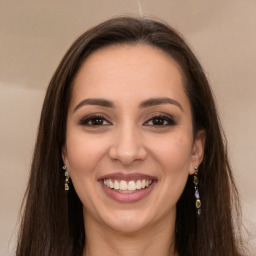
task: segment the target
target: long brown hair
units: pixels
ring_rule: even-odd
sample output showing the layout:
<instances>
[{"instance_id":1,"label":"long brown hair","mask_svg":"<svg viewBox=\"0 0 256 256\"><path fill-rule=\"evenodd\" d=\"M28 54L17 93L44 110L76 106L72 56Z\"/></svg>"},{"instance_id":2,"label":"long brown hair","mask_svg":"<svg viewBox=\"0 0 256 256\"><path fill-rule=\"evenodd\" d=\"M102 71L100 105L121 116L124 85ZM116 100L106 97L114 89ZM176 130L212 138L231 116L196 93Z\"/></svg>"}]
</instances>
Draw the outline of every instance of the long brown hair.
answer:
<instances>
[{"instance_id":1,"label":"long brown hair","mask_svg":"<svg viewBox=\"0 0 256 256\"><path fill-rule=\"evenodd\" d=\"M222 132L211 90L200 63L180 35L173 29L164 23L144 18L121 17L109 20L87 31L75 41L60 63L49 85L43 105L28 187L26 193L24 209L17 249L17 256L43 256L47 255L56 256L75 256L82 255L85 242L85 235L82 209L82 205L72 185L68 193L64 193L64 174L62 167L61 149L65 142L67 112L72 90L72 83L81 65L89 55L98 49L111 45L119 44L144 44L159 48L176 60L182 70L184 81L184 87L190 102L192 111L194 134L204 128L206 135L204 158L199 168L199 188L202 204L202 211L200 217L196 216L194 201L194 190L192 176L189 177L183 193L177 204L176 232L175 239L177 252L182 256L211 256L216 255L239 256L239 243L234 234L235 222L234 214L239 216L239 203L237 191L234 183L227 155L225 139Z\"/></svg>"}]
</instances>

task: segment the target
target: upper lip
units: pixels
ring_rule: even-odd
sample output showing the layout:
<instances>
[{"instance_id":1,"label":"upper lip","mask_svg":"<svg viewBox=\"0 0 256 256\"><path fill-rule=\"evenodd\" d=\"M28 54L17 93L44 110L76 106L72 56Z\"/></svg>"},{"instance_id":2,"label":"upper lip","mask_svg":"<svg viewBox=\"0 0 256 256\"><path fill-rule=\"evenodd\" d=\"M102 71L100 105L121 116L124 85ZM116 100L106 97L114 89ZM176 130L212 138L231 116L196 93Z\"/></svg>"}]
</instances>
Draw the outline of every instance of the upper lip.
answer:
<instances>
[{"instance_id":1,"label":"upper lip","mask_svg":"<svg viewBox=\"0 0 256 256\"><path fill-rule=\"evenodd\" d=\"M157 180L157 178L156 177L145 174L137 173L131 173L127 174L121 173L111 173L100 177L99 180L109 179L116 180L123 180L127 181L134 180L134 181L146 179L144 180Z\"/></svg>"}]
</instances>

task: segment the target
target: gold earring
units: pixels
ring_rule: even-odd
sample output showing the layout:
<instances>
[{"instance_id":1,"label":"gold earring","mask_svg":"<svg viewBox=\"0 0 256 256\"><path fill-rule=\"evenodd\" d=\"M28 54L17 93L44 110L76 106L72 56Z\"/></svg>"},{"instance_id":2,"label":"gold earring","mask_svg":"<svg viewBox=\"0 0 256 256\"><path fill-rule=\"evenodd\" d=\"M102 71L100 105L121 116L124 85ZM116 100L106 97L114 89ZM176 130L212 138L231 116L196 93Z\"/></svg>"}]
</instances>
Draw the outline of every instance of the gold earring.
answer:
<instances>
[{"instance_id":1,"label":"gold earring","mask_svg":"<svg viewBox=\"0 0 256 256\"><path fill-rule=\"evenodd\" d=\"M196 200L195 202L196 210L198 217L201 213L201 203L198 187L199 182L198 175L198 166L194 166L195 173L194 174L194 179L193 183L194 181L195 195L195 200Z\"/></svg>"},{"instance_id":2,"label":"gold earring","mask_svg":"<svg viewBox=\"0 0 256 256\"><path fill-rule=\"evenodd\" d=\"M65 164L62 168L65 172L64 176L65 174L65 186L64 184L65 191L69 191L69 184L68 186L70 175L69 177L69 173L66 166Z\"/></svg>"}]
</instances>

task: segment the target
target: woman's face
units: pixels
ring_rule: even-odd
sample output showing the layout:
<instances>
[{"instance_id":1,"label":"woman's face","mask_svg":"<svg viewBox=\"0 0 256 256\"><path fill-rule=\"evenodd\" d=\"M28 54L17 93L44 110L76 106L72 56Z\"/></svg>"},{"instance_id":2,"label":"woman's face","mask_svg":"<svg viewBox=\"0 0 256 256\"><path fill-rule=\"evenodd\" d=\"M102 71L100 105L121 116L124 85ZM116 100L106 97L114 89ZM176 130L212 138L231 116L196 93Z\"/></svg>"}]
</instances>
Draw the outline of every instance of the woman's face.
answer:
<instances>
[{"instance_id":1,"label":"woman's face","mask_svg":"<svg viewBox=\"0 0 256 256\"><path fill-rule=\"evenodd\" d=\"M167 224L166 222L175 219L176 209L176 204L185 186L189 174L194 173L194 166L201 162L203 153L203 140L199 137L193 138L192 120L190 104L184 90L181 72L177 63L169 56L158 49L144 45L110 46L95 52L87 59L79 71L74 82L71 100L68 112L67 123L66 144L63 148L63 159L69 171L75 189L84 207L85 224L92 221L104 227L108 227L117 231L128 232L137 231L158 223Z\"/></svg>"}]
</instances>

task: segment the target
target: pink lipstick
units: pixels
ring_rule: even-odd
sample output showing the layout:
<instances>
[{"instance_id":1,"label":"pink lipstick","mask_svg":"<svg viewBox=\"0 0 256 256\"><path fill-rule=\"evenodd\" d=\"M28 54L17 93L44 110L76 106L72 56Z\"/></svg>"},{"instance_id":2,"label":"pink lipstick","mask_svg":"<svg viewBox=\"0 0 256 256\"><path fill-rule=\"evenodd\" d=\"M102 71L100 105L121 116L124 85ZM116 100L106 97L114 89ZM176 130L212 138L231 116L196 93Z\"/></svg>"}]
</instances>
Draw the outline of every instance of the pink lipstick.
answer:
<instances>
[{"instance_id":1,"label":"pink lipstick","mask_svg":"<svg viewBox=\"0 0 256 256\"><path fill-rule=\"evenodd\" d=\"M124 203L129 203L136 202L144 198L150 194L154 187L157 182L157 178L152 176L136 173L127 174L119 173L113 173L100 177L99 181L105 193L112 199L119 202Z\"/></svg>"}]
</instances>

